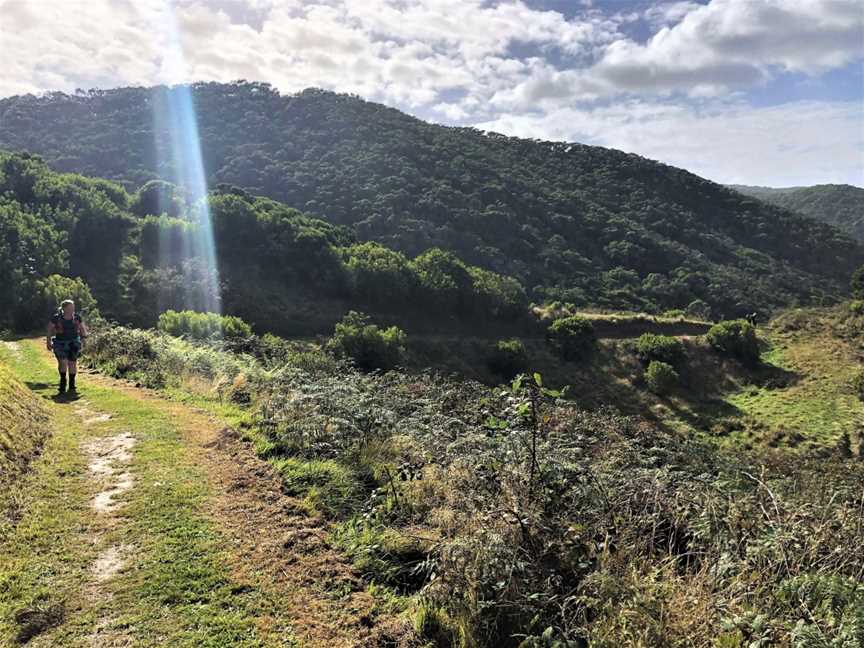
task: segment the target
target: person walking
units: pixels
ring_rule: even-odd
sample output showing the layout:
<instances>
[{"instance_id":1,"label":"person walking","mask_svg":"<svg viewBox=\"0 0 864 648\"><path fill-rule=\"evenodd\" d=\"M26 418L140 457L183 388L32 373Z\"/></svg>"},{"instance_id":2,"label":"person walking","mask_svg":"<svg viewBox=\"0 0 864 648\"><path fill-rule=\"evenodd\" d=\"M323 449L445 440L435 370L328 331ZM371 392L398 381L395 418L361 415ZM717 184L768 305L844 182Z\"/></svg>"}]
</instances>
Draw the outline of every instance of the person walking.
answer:
<instances>
[{"instance_id":1,"label":"person walking","mask_svg":"<svg viewBox=\"0 0 864 648\"><path fill-rule=\"evenodd\" d=\"M47 335L47 347L49 351L53 351L58 362L59 382L58 394L62 395L67 392L67 370L68 372L68 391L72 393L76 392L77 361L87 334L87 329L80 315L75 312L75 304L70 298L62 302L58 311L50 318Z\"/></svg>"}]
</instances>

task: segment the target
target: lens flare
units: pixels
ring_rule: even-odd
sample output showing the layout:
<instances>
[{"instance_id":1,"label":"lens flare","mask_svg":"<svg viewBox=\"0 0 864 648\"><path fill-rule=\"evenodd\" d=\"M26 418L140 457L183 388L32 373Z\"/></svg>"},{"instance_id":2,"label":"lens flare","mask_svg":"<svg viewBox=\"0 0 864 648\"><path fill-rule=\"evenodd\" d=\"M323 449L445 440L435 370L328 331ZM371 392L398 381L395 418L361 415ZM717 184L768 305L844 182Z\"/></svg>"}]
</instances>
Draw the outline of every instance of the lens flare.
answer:
<instances>
[{"instance_id":1,"label":"lens flare","mask_svg":"<svg viewBox=\"0 0 864 648\"><path fill-rule=\"evenodd\" d=\"M159 172L161 177L174 183L185 193L186 213L193 226L190 235L183 237L183 307L194 310L221 313L221 299L217 259L206 177L202 156L197 117L192 86L182 83L187 77L182 45L172 4L165 2L164 17L160 35L164 38L163 75L168 80L181 81L180 85L159 88L152 97L155 143ZM169 252L172 244L169 228L159 228L165 233L160 238L160 260L174 255Z\"/></svg>"}]
</instances>

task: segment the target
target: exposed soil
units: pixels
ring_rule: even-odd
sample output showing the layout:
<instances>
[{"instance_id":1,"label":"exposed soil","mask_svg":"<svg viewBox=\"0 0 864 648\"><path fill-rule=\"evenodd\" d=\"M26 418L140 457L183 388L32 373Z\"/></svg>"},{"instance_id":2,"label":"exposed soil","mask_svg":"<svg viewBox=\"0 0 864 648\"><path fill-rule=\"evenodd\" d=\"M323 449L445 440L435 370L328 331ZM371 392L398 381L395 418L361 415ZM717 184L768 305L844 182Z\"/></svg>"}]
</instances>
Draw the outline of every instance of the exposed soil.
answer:
<instances>
[{"instance_id":1,"label":"exposed soil","mask_svg":"<svg viewBox=\"0 0 864 648\"><path fill-rule=\"evenodd\" d=\"M115 435L92 438L81 447L88 459L88 475L101 488L91 501L91 507L100 517L104 527L110 528L116 522L115 511L123 505L118 498L134 487L134 478L128 468L133 458L131 451L136 441L135 437L126 431ZM90 580L84 587L87 598L96 606L111 600L111 596L105 586L126 566L134 548L125 544L105 546L92 565L90 571ZM118 648L132 645L132 638L124 632L111 629L111 615L99 617L95 630L87 637L88 645L94 648ZM88 402L82 400L75 404L75 411L87 426L110 420L110 415L91 411ZM103 543L101 533L97 531L88 539L96 545Z\"/></svg>"}]
</instances>

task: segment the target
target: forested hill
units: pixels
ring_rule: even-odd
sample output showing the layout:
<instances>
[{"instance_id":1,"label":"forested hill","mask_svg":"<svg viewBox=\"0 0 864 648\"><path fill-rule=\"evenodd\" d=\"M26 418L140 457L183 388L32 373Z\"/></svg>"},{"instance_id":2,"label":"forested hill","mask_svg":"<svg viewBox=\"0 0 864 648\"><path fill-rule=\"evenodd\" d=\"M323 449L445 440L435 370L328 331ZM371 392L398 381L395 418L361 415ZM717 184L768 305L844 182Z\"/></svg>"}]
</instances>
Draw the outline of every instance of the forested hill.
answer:
<instances>
[{"instance_id":1,"label":"forested hill","mask_svg":"<svg viewBox=\"0 0 864 648\"><path fill-rule=\"evenodd\" d=\"M351 96L315 90L284 97L265 84L242 82L230 85L210 83L193 85L204 162L210 184L229 183L354 230L358 239L378 241L413 256L435 246L450 250L468 263L517 278L533 300L562 299L580 304L653 310L685 306L695 300L707 301L717 314L732 315L836 295L844 290L852 270L864 261L862 247L832 228L753 199L685 171L636 156L598 147L512 138L467 128L451 128L425 123L398 111ZM132 190L151 178L174 178L169 133L153 125L166 123L164 111L176 89L161 87L13 97L0 101L0 147L40 153L54 169L100 176L126 183Z\"/></svg>"},{"instance_id":2,"label":"forested hill","mask_svg":"<svg viewBox=\"0 0 864 648\"><path fill-rule=\"evenodd\" d=\"M864 243L864 189L850 185L840 184L828 184L805 187L777 188L741 185L731 185L732 188L742 193L835 226Z\"/></svg>"}]
</instances>

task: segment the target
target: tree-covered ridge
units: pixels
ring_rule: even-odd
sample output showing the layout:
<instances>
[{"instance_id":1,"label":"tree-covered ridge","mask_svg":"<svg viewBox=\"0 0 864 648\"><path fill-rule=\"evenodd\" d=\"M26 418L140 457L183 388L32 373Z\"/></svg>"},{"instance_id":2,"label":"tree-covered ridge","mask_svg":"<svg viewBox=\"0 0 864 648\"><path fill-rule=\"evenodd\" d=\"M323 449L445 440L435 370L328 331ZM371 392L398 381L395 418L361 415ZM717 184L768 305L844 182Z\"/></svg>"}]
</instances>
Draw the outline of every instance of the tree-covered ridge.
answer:
<instances>
[{"instance_id":1,"label":"tree-covered ridge","mask_svg":"<svg viewBox=\"0 0 864 648\"><path fill-rule=\"evenodd\" d=\"M170 309L203 308L211 282L192 242L202 224L200 205L190 202L181 189L164 182L150 182L133 195L113 182L53 172L38 156L0 152L0 292L5 307L0 326L31 330L47 317L58 289L73 293L80 304L92 300L85 285L65 277L81 277L92 290L105 317L152 327L160 313ZM225 313L240 316L262 330L291 334L326 332L352 307L404 325L420 318L429 326L457 327L462 322L517 325L528 312L525 291L517 281L468 264L449 252L432 248L412 258L373 242L358 243L349 229L308 216L268 198L256 198L235 187L220 186L207 197L219 267L219 296Z\"/></svg>"},{"instance_id":2,"label":"tree-covered ridge","mask_svg":"<svg viewBox=\"0 0 864 648\"><path fill-rule=\"evenodd\" d=\"M449 128L426 123L392 109L351 96L315 90L284 97L265 84L241 82L233 84L202 83L192 86L209 184L228 183L285 203L333 223L349 227L360 241L376 241L412 257L434 246L454 253L468 263L517 278L535 301L560 299L580 304L654 311L682 307L699 298L724 316L831 297L844 291L851 271L864 259L862 248L836 230L750 198L682 170L614 150L582 145L517 139L466 128ZM14 97L0 101L0 146L40 153L54 168L108 177L135 188L149 179L174 177L168 133L155 127L154 116L167 105L168 87Z\"/></svg>"},{"instance_id":3,"label":"tree-covered ridge","mask_svg":"<svg viewBox=\"0 0 864 648\"><path fill-rule=\"evenodd\" d=\"M731 185L732 188L742 193L806 216L832 225L852 236L859 241L864 242L864 189L850 185L827 184L804 187L777 188L741 185Z\"/></svg>"}]
</instances>

